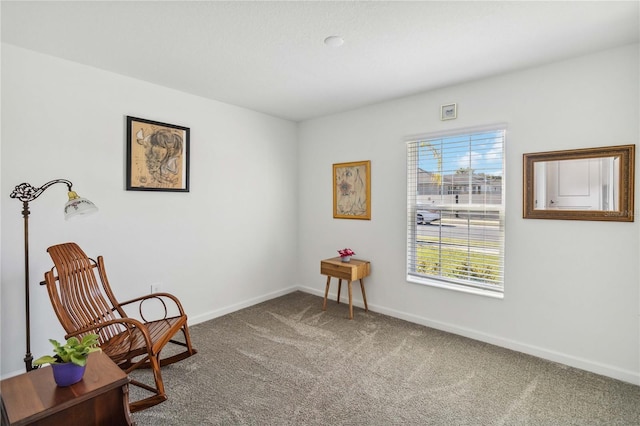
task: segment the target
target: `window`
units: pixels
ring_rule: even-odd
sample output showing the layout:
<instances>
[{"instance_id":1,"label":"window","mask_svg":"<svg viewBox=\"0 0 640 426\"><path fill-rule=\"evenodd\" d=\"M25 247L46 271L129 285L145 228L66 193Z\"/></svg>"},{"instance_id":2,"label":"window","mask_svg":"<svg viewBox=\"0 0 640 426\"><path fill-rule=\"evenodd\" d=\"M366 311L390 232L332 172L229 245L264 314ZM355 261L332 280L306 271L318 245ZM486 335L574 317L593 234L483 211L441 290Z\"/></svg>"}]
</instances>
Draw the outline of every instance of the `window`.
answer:
<instances>
[{"instance_id":1,"label":"window","mask_svg":"<svg viewBox=\"0 0 640 426\"><path fill-rule=\"evenodd\" d=\"M435 134L408 138L407 143L407 185L408 189L407 262L407 281L498 297L502 297L504 278L504 152L506 126L493 126L445 134Z\"/></svg>"}]
</instances>

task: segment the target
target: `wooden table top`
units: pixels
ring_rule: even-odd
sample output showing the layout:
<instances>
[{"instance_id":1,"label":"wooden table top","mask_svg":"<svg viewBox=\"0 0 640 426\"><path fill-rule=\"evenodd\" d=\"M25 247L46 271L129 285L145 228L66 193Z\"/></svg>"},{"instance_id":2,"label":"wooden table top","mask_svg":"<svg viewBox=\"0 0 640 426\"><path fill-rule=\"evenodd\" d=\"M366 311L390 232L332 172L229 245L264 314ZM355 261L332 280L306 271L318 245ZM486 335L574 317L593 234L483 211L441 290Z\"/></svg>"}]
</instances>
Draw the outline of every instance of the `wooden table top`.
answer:
<instances>
[{"instance_id":1,"label":"wooden table top","mask_svg":"<svg viewBox=\"0 0 640 426\"><path fill-rule=\"evenodd\" d=\"M112 389L129 383L129 378L108 356L101 352L90 353L83 379L76 384L66 387L58 387L54 380L51 366L44 367L16 376L1 381L0 393L7 416L11 424L20 424L27 421L32 422L43 416L60 411Z\"/></svg>"}]
</instances>

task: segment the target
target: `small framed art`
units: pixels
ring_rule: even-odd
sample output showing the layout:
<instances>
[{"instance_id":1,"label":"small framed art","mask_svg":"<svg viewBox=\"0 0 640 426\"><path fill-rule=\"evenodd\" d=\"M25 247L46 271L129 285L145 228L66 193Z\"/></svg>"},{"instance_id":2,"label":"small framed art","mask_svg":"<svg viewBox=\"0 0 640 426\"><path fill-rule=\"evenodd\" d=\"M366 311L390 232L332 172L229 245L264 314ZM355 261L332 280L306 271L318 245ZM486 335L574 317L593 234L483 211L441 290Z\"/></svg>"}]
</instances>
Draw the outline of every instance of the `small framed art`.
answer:
<instances>
[{"instance_id":1,"label":"small framed art","mask_svg":"<svg viewBox=\"0 0 640 426\"><path fill-rule=\"evenodd\" d=\"M457 117L457 106L456 102L451 104L443 105L441 107L441 120L445 120L456 119Z\"/></svg>"},{"instance_id":2,"label":"small framed art","mask_svg":"<svg viewBox=\"0 0 640 426\"><path fill-rule=\"evenodd\" d=\"M333 164L333 218L356 219L371 220L371 174L370 161L354 162Z\"/></svg>"},{"instance_id":3,"label":"small framed art","mask_svg":"<svg viewBox=\"0 0 640 426\"><path fill-rule=\"evenodd\" d=\"M139 118L127 116L126 190L156 191L189 192L190 129L186 127Z\"/></svg>"}]
</instances>

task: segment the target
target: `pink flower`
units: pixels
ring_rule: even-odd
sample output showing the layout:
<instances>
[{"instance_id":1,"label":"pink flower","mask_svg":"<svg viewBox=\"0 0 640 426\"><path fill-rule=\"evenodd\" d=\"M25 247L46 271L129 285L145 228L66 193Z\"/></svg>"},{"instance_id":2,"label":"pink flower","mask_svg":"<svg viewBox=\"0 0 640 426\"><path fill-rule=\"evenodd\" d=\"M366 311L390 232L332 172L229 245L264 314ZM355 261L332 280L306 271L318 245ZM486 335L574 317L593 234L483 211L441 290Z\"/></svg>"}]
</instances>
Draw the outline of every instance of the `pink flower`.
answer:
<instances>
[{"instance_id":1,"label":"pink flower","mask_svg":"<svg viewBox=\"0 0 640 426\"><path fill-rule=\"evenodd\" d=\"M338 250L340 257L343 257L352 256L356 254L355 252L348 248L344 248L346 249Z\"/></svg>"}]
</instances>

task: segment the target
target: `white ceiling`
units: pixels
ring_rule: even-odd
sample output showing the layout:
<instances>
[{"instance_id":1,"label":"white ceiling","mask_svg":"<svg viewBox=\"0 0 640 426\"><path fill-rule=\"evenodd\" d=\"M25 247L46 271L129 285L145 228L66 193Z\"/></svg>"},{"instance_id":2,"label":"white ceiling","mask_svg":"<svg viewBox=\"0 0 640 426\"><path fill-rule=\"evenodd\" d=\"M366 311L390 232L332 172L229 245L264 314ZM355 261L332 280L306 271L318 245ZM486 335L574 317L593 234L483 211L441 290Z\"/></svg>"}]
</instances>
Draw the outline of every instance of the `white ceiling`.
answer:
<instances>
[{"instance_id":1,"label":"white ceiling","mask_svg":"<svg viewBox=\"0 0 640 426\"><path fill-rule=\"evenodd\" d=\"M66 1L1 1L2 41L8 43L190 93L292 120L299 121L488 76L564 59L639 41L639 1L566 2L562 1L536 2L432 1L410 2L382 1L377 2L327 1L268 2L212 1ZM338 48L325 46L323 40L329 35L339 35L346 41Z\"/></svg>"}]
</instances>

